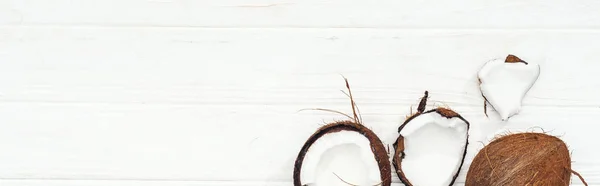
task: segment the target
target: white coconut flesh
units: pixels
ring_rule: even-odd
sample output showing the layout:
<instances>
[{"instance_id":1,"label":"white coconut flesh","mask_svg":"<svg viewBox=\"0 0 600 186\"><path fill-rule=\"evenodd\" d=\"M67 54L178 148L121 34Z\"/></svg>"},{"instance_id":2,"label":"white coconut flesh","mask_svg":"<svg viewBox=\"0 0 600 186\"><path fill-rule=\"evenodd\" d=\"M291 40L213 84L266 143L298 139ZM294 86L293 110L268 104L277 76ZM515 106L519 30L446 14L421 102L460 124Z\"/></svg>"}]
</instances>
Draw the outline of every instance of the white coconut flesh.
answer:
<instances>
[{"instance_id":1,"label":"white coconut flesh","mask_svg":"<svg viewBox=\"0 0 600 186\"><path fill-rule=\"evenodd\" d=\"M449 119L436 112L430 112L418 116L407 123L400 133L404 138L404 159L402 159L401 168L405 176L409 182L416 186L448 186L451 182L454 176L459 170L463 158L468 136L468 125L462 120L456 117Z\"/></svg>"},{"instance_id":2,"label":"white coconut flesh","mask_svg":"<svg viewBox=\"0 0 600 186\"><path fill-rule=\"evenodd\" d=\"M523 98L538 78L540 72L540 68L538 64L530 63L527 64L519 62L515 63L505 63L504 60L498 59L485 64L483 68L479 71L478 76L481 82L480 87L483 94L487 100L499 114L502 120L505 120L519 112L521 108L521 103Z\"/></svg>"},{"instance_id":3,"label":"white coconut flesh","mask_svg":"<svg viewBox=\"0 0 600 186\"><path fill-rule=\"evenodd\" d=\"M369 141L366 137L354 131L340 131L325 134L313 143L305 155L300 174L301 183L310 186L348 186L348 182L355 185L375 185L381 183L380 171Z\"/></svg>"}]
</instances>

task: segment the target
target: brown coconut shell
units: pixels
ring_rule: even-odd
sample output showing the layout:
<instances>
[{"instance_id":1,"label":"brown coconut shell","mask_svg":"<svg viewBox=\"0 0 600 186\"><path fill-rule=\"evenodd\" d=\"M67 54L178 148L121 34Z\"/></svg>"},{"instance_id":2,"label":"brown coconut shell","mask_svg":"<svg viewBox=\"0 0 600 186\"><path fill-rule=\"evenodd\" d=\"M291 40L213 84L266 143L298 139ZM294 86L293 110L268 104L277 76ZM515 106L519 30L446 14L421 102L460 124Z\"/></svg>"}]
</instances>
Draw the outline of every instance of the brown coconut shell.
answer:
<instances>
[{"instance_id":1,"label":"brown coconut shell","mask_svg":"<svg viewBox=\"0 0 600 186\"><path fill-rule=\"evenodd\" d=\"M521 59L514 55L510 54L509 54L505 60L505 63L519 63L519 62L521 63L528 64L527 62Z\"/></svg>"},{"instance_id":2,"label":"brown coconut shell","mask_svg":"<svg viewBox=\"0 0 600 186\"><path fill-rule=\"evenodd\" d=\"M519 133L502 136L495 139L482 149L479 152L475 157L469 169L466 179L466 186L504 186L508 185L553 186L568 186L570 183L571 172L580 175L571 169L571 160L569 151L567 146L560 138L542 133L529 133Z\"/></svg>"},{"instance_id":3,"label":"brown coconut shell","mask_svg":"<svg viewBox=\"0 0 600 186\"><path fill-rule=\"evenodd\" d=\"M454 118L458 118L463 121L467 124L467 132L470 126L469 122L460 115L451 109L439 107L428 111L425 111L428 95L428 91L425 91L424 96L420 101L418 108L416 113L408 117L402 125L398 129L399 133L407 124L415 118L419 117L420 115L435 112L440 115L449 119ZM392 161L394 167L398 176L403 184L407 186L414 186L406 177L401 167L403 158L405 157L404 149L405 151L404 142L404 137L400 134L396 141L393 145L395 152ZM448 185L452 186L460 172L460 168L464 163L465 158L467 150L468 142L468 131L467 136L466 144L464 150L463 155L459 169L453 177L452 182Z\"/></svg>"},{"instance_id":4,"label":"brown coconut shell","mask_svg":"<svg viewBox=\"0 0 600 186\"><path fill-rule=\"evenodd\" d=\"M295 162L293 174L294 186L304 186L300 179L300 175L304 158L309 149L313 143L315 143L318 139L326 134L338 132L343 131L353 131L358 133L362 135L369 140L370 144L374 157L378 164L382 182L381 183L382 186L391 186L391 168L388 155L386 150L383 144L376 134L366 127L353 121L347 121L341 121L328 124L320 128L311 136L310 136L301 149L297 157Z\"/></svg>"}]
</instances>

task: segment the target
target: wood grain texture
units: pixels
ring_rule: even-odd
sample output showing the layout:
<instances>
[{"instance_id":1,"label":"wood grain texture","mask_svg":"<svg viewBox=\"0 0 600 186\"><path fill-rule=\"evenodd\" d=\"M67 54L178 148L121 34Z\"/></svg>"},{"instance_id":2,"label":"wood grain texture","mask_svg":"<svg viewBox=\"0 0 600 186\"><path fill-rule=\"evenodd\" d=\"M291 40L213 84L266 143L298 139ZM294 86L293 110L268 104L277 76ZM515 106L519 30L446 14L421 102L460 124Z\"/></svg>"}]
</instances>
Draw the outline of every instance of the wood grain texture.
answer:
<instances>
[{"instance_id":1,"label":"wood grain texture","mask_svg":"<svg viewBox=\"0 0 600 186\"><path fill-rule=\"evenodd\" d=\"M0 24L19 25L61 25L65 26L86 25L120 26L124 27L141 26L220 27L244 28L249 27L313 27L328 28L332 27L371 28L493 28L504 29L508 28L533 29L597 28L600 17L596 12L600 7L600 2L589 0L574 2L567 0L534 0L524 1L518 0L490 1L467 0L442 2L433 0L409 1L382 0L378 1L314 0L206 0L199 1L189 0L105 0L101 1L87 0L72 1L68 0L0 0Z\"/></svg>"},{"instance_id":2,"label":"wood grain texture","mask_svg":"<svg viewBox=\"0 0 600 186\"><path fill-rule=\"evenodd\" d=\"M122 181L100 180L32 180L4 181L0 180L0 184L4 186L20 186L24 185L31 186L162 186L166 185L173 186L236 186L240 185L249 186L288 186L294 184L291 182L259 182L237 181ZM403 186L399 182L391 185L394 186ZM573 183L572 186L584 186L581 184ZM455 186L464 186L464 184L456 183Z\"/></svg>"},{"instance_id":3,"label":"wood grain texture","mask_svg":"<svg viewBox=\"0 0 600 186\"><path fill-rule=\"evenodd\" d=\"M348 77L365 122L385 143L392 144L397 136L396 131L411 107L415 108L424 90L430 90L430 106L446 105L457 111L471 123L471 144L458 182L463 182L471 159L494 134L510 131L546 131L562 137L572 150L573 168L578 171L593 185L600 185L600 140L595 123L600 113L600 98L594 96L600 87L597 75L600 45L599 15L600 2L587 0L576 3L567 0L491 1L464 0L457 2L384 0L380 1L314 0L294 1L272 0L109 0L103 1L81 0L0 0L0 153L0 185L4 186L157 185L290 185L294 158L304 142L320 125L344 118L339 115L313 111L297 111L307 108L328 108L350 113L349 100L338 90L345 89L341 75ZM504 57L509 53L541 65L541 76L524 99L522 112L503 124L491 108L490 119L483 116L483 101L477 87L476 73L486 61ZM581 183L573 178L573 185ZM394 174L394 183L400 183Z\"/></svg>"},{"instance_id":4,"label":"wood grain texture","mask_svg":"<svg viewBox=\"0 0 600 186\"><path fill-rule=\"evenodd\" d=\"M600 99L594 96L600 86L595 74L600 44L592 41L600 39L600 32L450 31L390 29L226 29L172 28L83 28L5 26L0 31L0 146L0 154L0 180L11 185L33 185L52 182L58 185L80 185L87 180L116 180L112 185L124 184L117 180L200 181L191 185L206 185L204 181L245 181L276 184L290 181L294 158L306 138L322 124L344 118L338 115L311 111L297 112L301 109L318 107L350 112L349 100L338 90L345 89L341 73L349 79L366 124L386 143L391 144L397 136L396 130L411 106L415 107L424 90L430 90L430 106L446 104L457 111L472 123L471 147L464 168L469 166L470 159L494 133L506 131L536 130L540 127L562 137L572 150L573 168L587 178L589 183L600 184L600 152L596 148L600 143L594 123L600 111ZM525 98L522 112L505 123L501 123L493 111L488 119L483 116L482 99L477 87L476 72L489 59L504 57L509 52L528 60L541 63L542 71L538 81ZM457 181L464 182L464 170ZM153 185L145 182L139 185Z\"/></svg>"}]
</instances>

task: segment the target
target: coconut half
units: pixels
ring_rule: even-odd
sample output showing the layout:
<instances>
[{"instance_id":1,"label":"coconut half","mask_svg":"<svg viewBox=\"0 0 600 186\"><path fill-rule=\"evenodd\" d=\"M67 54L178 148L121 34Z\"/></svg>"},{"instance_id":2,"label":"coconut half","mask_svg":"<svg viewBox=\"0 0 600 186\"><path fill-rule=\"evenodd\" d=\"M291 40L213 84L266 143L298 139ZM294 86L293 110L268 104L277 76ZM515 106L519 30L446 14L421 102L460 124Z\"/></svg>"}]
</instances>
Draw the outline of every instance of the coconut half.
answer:
<instances>
[{"instance_id":1,"label":"coconut half","mask_svg":"<svg viewBox=\"0 0 600 186\"><path fill-rule=\"evenodd\" d=\"M478 77L482 94L484 98L484 109L488 102L489 102L499 114L502 120L505 120L519 112L521 108L521 103L523 98L536 81L540 73L540 65L526 62L514 55L508 55L506 59L502 60L500 59L487 62L478 73ZM483 110L488 115L486 109Z\"/></svg>"},{"instance_id":2,"label":"coconut half","mask_svg":"<svg viewBox=\"0 0 600 186\"><path fill-rule=\"evenodd\" d=\"M391 183L391 169L388 155L386 150L380 139L369 129L353 121L342 121L326 125L317 130L306 142L301 149L295 162L293 177L295 186L325 186L372 185L378 185L389 186Z\"/></svg>"},{"instance_id":3,"label":"coconut half","mask_svg":"<svg viewBox=\"0 0 600 186\"><path fill-rule=\"evenodd\" d=\"M406 186L448 186L454 183L459 173L464 161L466 154L468 142L468 138L469 122L457 113L447 108L436 108L425 112L425 107L428 94L427 90L418 107L417 113L407 118L405 122L399 127L398 131L400 135L394 144L395 152L393 159L393 164L400 179Z\"/></svg>"},{"instance_id":4,"label":"coconut half","mask_svg":"<svg viewBox=\"0 0 600 186\"><path fill-rule=\"evenodd\" d=\"M328 124L321 127L307 139L297 156L294 166L293 179L295 186L346 186L350 185L371 186L377 185L386 186L391 186L391 168L389 160L388 152L381 141L374 132L363 125L352 97L352 93L347 80L345 78L354 117L346 116L354 120L341 121ZM326 109L315 109L318 110L327 111L344 114L340 112Z\"/></svg>"},{"instance_id":5,"label":"coconut half","mask_svg":"<svg viewBox=\"0 0 600 186\"><path fill-rule=\"evenodd\" d=\"M466 186L478 186L482 185L491 186L520 185L539 185L568 186L570 183L570 174L573 173L577 175L586 186L587 184L580 175L571 169L571 160L569 151L567 146L560 138L542 133L529 133L519 133L502 136L495 139L482 149L478 153L473 160L466 177Z\"/></svg>"}]
</instances>

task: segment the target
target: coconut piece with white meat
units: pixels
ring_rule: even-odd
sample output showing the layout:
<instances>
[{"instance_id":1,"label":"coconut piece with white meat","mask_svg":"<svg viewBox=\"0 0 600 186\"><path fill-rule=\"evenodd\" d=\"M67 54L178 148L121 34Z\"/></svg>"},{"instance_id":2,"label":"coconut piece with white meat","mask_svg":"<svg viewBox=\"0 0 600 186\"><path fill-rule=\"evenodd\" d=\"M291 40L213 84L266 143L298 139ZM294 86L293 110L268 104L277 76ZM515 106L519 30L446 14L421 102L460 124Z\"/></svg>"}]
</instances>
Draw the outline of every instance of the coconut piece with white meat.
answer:
<instances>
[{"instance_id":1,"label":"coconut piece with white meat","mask_svg":"<svg viewBox=\"0 0 600 186\"><path fill-rule=\"evenodd\" d=\"M448 186L454 183L464 162L467 150L468 140L469 122L456 112L447 108L440 107L427 111L425 109L428 96L428 92L426 91L415 114L408 117L404 123L398 128L399 136L397 140L394 144L395 152L393 159L393 164L396 169L396 172L402 183L408 186Z\"/></svg>"}]
</instances>

